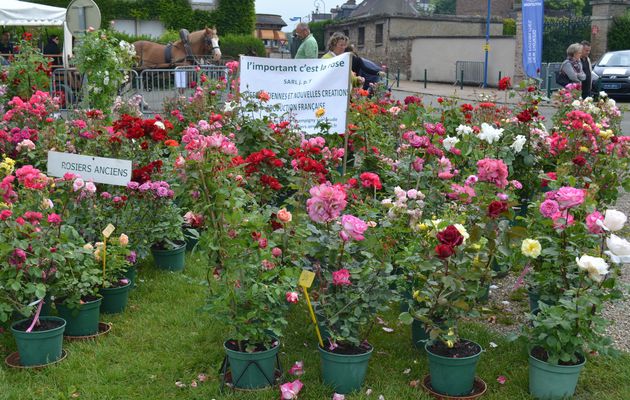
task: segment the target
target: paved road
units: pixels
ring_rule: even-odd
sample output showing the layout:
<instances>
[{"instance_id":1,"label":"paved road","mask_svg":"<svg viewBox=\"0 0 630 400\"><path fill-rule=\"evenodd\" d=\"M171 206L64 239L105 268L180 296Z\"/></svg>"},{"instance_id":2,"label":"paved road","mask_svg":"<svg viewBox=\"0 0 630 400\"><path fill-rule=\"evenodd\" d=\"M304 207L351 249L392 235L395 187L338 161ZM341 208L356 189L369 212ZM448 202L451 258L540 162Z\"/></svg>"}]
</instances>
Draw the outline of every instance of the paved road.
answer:
<instances>
[{"instance_id":1,"label":"paved road","mask_svg":"<svg viewBox=\"0 0 630 400\"><path fill-rule=\"evenodd\" d=\"M498 91L494 88L485 89L476 87L465 87L461 89L457 86L447 84L429 83L425 89L423 82L405 81L401 81L397 88L396 85L392 88L393 98L402 101L406 96L413 95L420 95L426 104L437 105L437 97L444 97L453 96L461 98L464 101L475 101L479 99L480 95L486 95L492 98L500 99L504 99L504 94ZM618 103L623 113L623 117L621 126L623 135L630 135L630 103ZM555 110L551 105L542 105L539 110L549 122ZM515 102L515 99L508 102ZM624 109L629 111L623 112Z\"/></svg>"}]
</instances>

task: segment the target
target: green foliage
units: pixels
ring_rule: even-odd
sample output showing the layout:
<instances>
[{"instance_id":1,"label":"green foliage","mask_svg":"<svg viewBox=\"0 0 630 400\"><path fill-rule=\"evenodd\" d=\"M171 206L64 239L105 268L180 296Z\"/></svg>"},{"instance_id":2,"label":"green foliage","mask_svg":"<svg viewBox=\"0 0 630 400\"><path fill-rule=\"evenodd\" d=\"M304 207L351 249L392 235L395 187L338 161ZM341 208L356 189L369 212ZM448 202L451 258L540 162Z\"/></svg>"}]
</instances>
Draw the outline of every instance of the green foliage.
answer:
<instances>
[{"instance_id":1,"label":"green foliage","mask_svg":"<svg viewBox=\"0 0 630 400\"><path fill-rule=\"evenodd\" d=\"M255 28L255 7L254 0L219 0L217 9L212 11L198 10L193 10L188 0L136 0L132 2L125 0L97 0L96 2L101 12L103 26L108 26L113 19L149 19L162 21L167 29L179 30L185 28L191 31L199 30L208 27L216 26L220 35L230 34L251 35ZM37 3L67 8L68 1L62 0L36 0Z\"/></svg>"},{"instance_id":2,"label":"green foliage","mask_svg":"<svg viewBox=\"0 0 630 400\"><path fill-rule=\"evenodd\" d=\"M608 50L612 51L619 50L625 50L630 48L630 12L627 12L623 15L614 17L612 25L608 33Z\"/></svg>"},{"instance_id":3,"label":"green foliage","mask_svg":"<svg viewBox=\"0 0 630 400\"><path fill-rule=\"evenodd\" d=\"M569 18L565 17L545 17L544 24L542 62L557 62L566 59L566 48L572 43L579 42L583 40L590 40L590 34L591 24L590 17L573 17Z\"/></svg>"},{"instance_id":4,"label":"green foliage","mask_svg":"<svg viewBox=\"0 0 630 400\"><path fill-rule=\"evenodd\" d=\"M21 40L18 45L21 50L16 54L8 69L7 82L9 82L7 89L7 95L10 100L14 96L18 96L24 99L28 99L38 90L47 91L50 83L49 76L50 70L48 66L50 58L44 56L33 44L30 40Z\"/></svg>"},{"instance_id":5,"label":"green foliage","mask_svg":"<svg viewBox=\"0 0 630 400\"><path fill-rule=\"evenodd\" d=\"M327 49L328 38L325 35L325 31L327 26L333 24L335 20L326 20L324 21L319 21L310 23L309 25L311 32L316 40L320 51L326 51Z\"/></svg>"},{"instance_id":6,"label":"green foliage","mask_svg":"<svg viewBox=\"0 0 630 400\"><path fill-rule=\"evenodd\" d=\"M516 32L516 23L514 19L510 18L505 18L503 21L503 30L502 34L505 36L515 36Z\"/></svg>"},{"instance_id":7,"label":"green foliage","mask_svg":"<svg viewBox=\"0 0 630 400\"><path fill-rule=\"evenodd\" d=\"M244 35L237 35L229 34L225 36L220 36L220 45L223 58L229 58L238 59L240 54L244 55L265 56L266 54L263 42L259 39L254 37L250 34Z\"/></svg>"},{"instance_id":8,"label":"green foliage","mask_svg":"<svg viewBox=\"0 0 630 400\"><path fill-rule=\"evenodd\" d=\"M545 8L549 9L558 10L569 10L577 15L587 15L591 10L589 2L585 0L546 0L545 3Z\"/></svg>"},{"instance_id":9,"label":"green foliage","mask_svg":"<svg viewBox=\"0 0 630 400\"><path fill-rule=\"evenodd\" d=\"M452 15L456 14L456 0L432 0L430 4L433 4L435 8L434 10L434 14L443 14Z\"/></svg>"},{"instance_id":10,"label":"green foliage","mask_svg":"<svg viewBox=\"0 0 630 400\"><path fill-rule=\"evenodd\" d=\"M88 75L87 85L82 88L90 95L84 97L85 108L96 108L107 112L111 110L119 87L129 78L127 73L134 64L135 51L133 46L112 36L108 31L87 32L75 50L75 61L79 72Z\"/></svg>"},{"instance_id":11,"label":"green foliage","mask_svg":"<svg viewBox=\"0 0 630 400\"><path fill-rule=\"evenodd\" d=\"M216 26L220 35L230 34L247 35L251 35L255 28L256 19L255 12L255 0L219 0L216 12Z\"/></svg>"}]
</instances>

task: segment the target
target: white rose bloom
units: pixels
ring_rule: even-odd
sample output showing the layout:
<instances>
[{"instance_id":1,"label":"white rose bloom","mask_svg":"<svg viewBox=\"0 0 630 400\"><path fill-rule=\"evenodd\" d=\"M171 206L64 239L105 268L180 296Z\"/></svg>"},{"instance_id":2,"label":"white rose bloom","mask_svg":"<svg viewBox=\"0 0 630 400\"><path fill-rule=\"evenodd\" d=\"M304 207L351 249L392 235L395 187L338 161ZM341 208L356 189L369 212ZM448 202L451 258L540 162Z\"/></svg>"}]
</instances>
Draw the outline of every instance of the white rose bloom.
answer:
<instances>
[{"instance_id":1,"label":"white rose bloom","mask_svg":"<svg viewBox=\"0 0 630 400\"><path fill-rule=\"evenodd\" d=\"M606 210L603 222L603 227L610 231L618 231L622 229L627 220L627 216L622 212L615 210Z\"/></svg>"},{"instance_id":2,"label":"white rose bloom","mask_svg":"<svg viewBox=\"0 0 630 400\"><path fill-rule=\"evenodd\" d=\"M390 207L393 205L392 199L388 198L381 200L381 203L383 206Z\"/></svg>"},{"instance_id":3,"label":"white rose bloom","mask_svg":"<svg viewBox=\"0 0 630 400\"><path fill-rule=\"evenodd\" d=\"M400 187L398 185L394 190L395 194L398 199L404 199L406 202L407 196L407 192Z\"/></svg>"},{"instance_id":4,"label":"white rose bloom","mask_svg":"<svg viewBox=\"0 0 630 400\"><path fill-rule=\"evenodd\" d=\"M466 241L470 236L466 229L463 225L459 224L454 224L453 226L455 227L464 238L464 244Z\"/></svg>"},{"instance_id":5,"label":"white rose bloom","mask_svg":"<svg viewBox=\"0 0 630 400\"><path fill-rule=\"evenodd\" d=\"M481 131L478 137L483 140L484 140L490 144L498 140L502 137L504 128L497 129L490 125L486 123L482 123L481 127Z\"/></svg>"},{"instance_id":6,"label":"white rose bloom","mask_svg":"<svg viewBox=\"0 0 630 400\"><path fill-rule=\"evenodd\" d=\"M154 124L154 126L158 127L160 129L165 129L165 127L164 123L160 121L156 121Z\"/></svg>"},{"instance_id":7,"label":"white rose bloom","mask_svg":"<svg viewBox=\"0 0 630 400\"><path fill-rule=\"evenodd\" d=\"M473 131L474 130L470 127L466 125L460 124L456 129L456 133L459 135L467 135L472 133Z\"/></svg>"},{"instance_id":8,"label":"white rose bloom","mask_svg":"<svg viewBox=\"0 0 630 400\"><path fill-rule=\"evenodd\" d=\"M599 97L603 98L607 97L607 93L604 91L600 91L599 93Z\"/></svg>"},{"instance_id":9,"label":"white rose bloom","mask_svg":"<svg viewBox=\"0 0 630 400\"><path fill-rule=\"evenodd\" d=\"M232 112L234 109L236 105L236 103L231 101L226 103L225 103L223 111L226 113Z\"/></svg>"},{"instance_id":10,"label":"white rose bloom","mask_svg":"<svg viewBox=\"0 0 630 400\"><path fill-rule=\"evenodd\" d=\"M607 102L607 105L610 107L615 107L616 105L616 101L614 99L610 98L609 98Z\"/></svg>"},{"instance_id":11,"label":"white rose bloom","mask_svg":"<svg viewBox=\"0 0 630 400\"><path fill-rule=\"evenodd\" d=\"M609 265L602 258L583 255L581 258L576 258L576 262L580 270L586 271L591 279L597 282L601 282L605 276L608 272Z\"/></svg>"},{"instance_id":12,"label":"white rose bloom","mask_svg":"<svg viewBox=\"0 0 630 400\"><path fill-rule=\"evenodd\" d=\"M574 100L572 103L572 107L574 108L578 108L582 105L581 104L580 100Z\"/></svg>"},{"instance_id":13,"label":"white rose bloom","mask_svg":"<svg viewBox=\"0 0 630 400\"><path fill-rule=\"evenodd\" d=\"M606 243L609 250L604 252L607 255L611 258L612 262L619 264L625 264L630 263L630 243L628 240L624 239L612 234L611 237L606 239Z\"/></svg>"},{"instance_id":14,"label":"white rose bloom","mask_svg":"<svg viewBox=\"0 0 630 400\"><path fill-rule=\"evenodd\" d=\"M612 234L611 237L606 239L606 242L608 249L618 256L630 256L630 243L628 240L624 239Z\"/></svg>"},{"instance_id":15,"label":"white rose bloom","mask_svg":"<svg viewBox=\"0 0 630 400\"><path fill-rule=\"evenodd\" d=\"M527 140L525 136L523 135L517 135L514 142L510 147L516 152L514 153L519 153L522 151L523 147Z\"/></svg>"},{"instance_id":16,"label":"white rose bloom","mask_svg":"<svg viewBox=\"0 0 630 400\"><path fill-rule=\"evenodd\" d=\"M460 140L456 137L446 137L443 141L443 145L446 151L450 151Z\"/></svg>"}]
</instances>

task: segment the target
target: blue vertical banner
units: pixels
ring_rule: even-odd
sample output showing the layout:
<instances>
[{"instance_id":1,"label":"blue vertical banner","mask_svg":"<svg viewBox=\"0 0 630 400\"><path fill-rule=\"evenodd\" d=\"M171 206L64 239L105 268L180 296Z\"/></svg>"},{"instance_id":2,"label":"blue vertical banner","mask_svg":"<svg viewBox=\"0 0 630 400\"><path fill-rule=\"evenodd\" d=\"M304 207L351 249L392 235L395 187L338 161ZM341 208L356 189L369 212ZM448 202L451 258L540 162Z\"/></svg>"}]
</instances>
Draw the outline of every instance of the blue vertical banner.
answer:
<instances>
[{"instance_id":1,"label":"blue vertical banner","mask_svg":"<svg viewBox=\"0 0 630 400\"><path fill-rule=\"evenodd\" d=\"M538 78L540 73L542 54L543 25L544 5L544 0L522 0L522 50L522 56L523 68L527 76Z\"/></svg>"}]
</instances>

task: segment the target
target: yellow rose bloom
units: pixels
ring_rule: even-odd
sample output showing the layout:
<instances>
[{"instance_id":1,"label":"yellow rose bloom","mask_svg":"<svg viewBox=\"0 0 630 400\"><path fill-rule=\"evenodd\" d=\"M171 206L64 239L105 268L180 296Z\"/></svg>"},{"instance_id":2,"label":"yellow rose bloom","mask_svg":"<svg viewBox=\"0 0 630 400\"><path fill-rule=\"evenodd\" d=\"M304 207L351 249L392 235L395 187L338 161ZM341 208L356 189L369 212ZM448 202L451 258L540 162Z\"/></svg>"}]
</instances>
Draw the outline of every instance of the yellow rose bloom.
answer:
<instances>
[{"instance_id":1,"label":"yellow rose bloom","mask_svg":"<svg viewBox=\"0 0 630 400\"><path fill-rule=\"evenodd\" d=\"M589 149L587 147L583 146L581 146L579 150L582 152L586 152L585 153L589 152Z\"/></svg>"},{"instance_id":2,"label":"yellow rose bloom","mask_svg":"<svg viewBox=\"0 0 630 400\"><path fill-rule=\"evenodd\" d=\"M537 258L541 253L541 245L539 241L534 239L524 239L521 246L521 251L523 255L533 258Z\"/></svg>"},{"instance_id":3,"label":"yellow rose bloom","mask_svg":"<svg viewBox=\"0 0 630 400\"><path fill-rule=\"evenodd\" d=\"M454 344L455 343L451 340L447 340L446 343L447 347L449 348L453 348Z\"/></svg>"},{"instance_id":4,"label":"yellow rose bloom","mask_svg":"<svg viewBox=\"0 0 630 400\"><path fill-rule=\"evenodd\" d=\"M610 129L606 129L608 130L601 130L599 134L599 136L606 140L607 140L614 136L613 131Z\"/></svg>"},{"instance_id":5,"label":"yellow rose bloom","mask_svg":"<svg viewBox=\"0 0 630 400\"><path fill-rule=\"evenodd\" d=\"M324 108L320 107L315 110L315 115L317 118L321 118L325 113L326 112Z\"/></svg>"}]
</instances>

